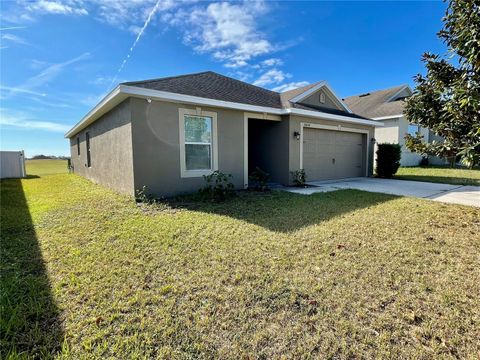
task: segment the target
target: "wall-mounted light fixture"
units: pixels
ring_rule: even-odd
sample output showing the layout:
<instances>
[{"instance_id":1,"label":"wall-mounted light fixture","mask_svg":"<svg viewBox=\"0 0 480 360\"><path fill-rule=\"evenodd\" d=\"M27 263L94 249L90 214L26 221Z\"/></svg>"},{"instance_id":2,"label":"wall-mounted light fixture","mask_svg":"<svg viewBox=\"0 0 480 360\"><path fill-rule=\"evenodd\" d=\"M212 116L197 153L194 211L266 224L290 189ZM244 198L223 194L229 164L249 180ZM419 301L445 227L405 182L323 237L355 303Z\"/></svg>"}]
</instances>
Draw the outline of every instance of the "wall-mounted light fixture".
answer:
<instances>
[{"instance_id":1,"label":"wall-mounted light fixture","mask_svg":"<svg viewBox=\"0 0 480 360\"><path fill-rule=\"evenodd\" d=\"M296 131L293 133L293 134L295 138L295 139L300 140L300 132Z\"/></svg>"},{"instance_id":2,"label":"wall-mounted light fixture","mask_svg":"<svg viewBox=\"0 0 480 360\"><path fill-rule=\"evenodd\" d=\"M376 143L376 139L373 137L372 136L371 141L373 144Z\"/></svg>"}]
</instances>

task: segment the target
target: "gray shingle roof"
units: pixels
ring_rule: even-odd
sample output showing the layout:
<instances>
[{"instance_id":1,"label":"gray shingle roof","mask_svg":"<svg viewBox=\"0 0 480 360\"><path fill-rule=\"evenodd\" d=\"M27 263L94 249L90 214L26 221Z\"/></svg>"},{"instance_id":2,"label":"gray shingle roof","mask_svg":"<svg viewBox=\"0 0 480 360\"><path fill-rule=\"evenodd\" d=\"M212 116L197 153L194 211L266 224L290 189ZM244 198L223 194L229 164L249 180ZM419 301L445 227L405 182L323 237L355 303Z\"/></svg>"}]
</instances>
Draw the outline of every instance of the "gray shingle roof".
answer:
<instances>
[{"instance_id":1,"label":"gray shingle roof","mask_svg":"<svg viewBox=\"0 0 480 360\"><path fill-rule=\"evenodd\" d=\"M389 99L407 85L401 85L387 89L375 91L368 93L345 98L344 101L353 112L366 117L372 118L397 115L403 113L404 103L403 99L389 102L387 102Z\"/></svg>"},{"instance_id":2,"label":"gray shingle roof","mask_svg":"<svg viewBox=\"0 0 480 360\"><path fill-rule=\"evenodd\" d=\"M318 82L299 88L287 91L283 93L279 93L246 83L211 71L205 72L140 81L136 81L121 83L124 85L132 86L175 93L200 97L205 98L239 103L260 106L278 108L290 108L294 107L312 111L324 112L356 118L362 118L362 117L345 111L322 108L317 108L296 104L292 104L289 100L315 86Z\"/></svg>"},{"instance_id":3,"label":"gray shingle roof","mask_svg":"<svg viewBox=\"0 0 480 360\"><path fill-rule=\"evenodd\" d=\"M210 71L198 73L148 80L122 83L126 85L140 87L206 98L267 107L281 108L279 93L259 87L225 76Z\"/></svg>"}]
</instances>

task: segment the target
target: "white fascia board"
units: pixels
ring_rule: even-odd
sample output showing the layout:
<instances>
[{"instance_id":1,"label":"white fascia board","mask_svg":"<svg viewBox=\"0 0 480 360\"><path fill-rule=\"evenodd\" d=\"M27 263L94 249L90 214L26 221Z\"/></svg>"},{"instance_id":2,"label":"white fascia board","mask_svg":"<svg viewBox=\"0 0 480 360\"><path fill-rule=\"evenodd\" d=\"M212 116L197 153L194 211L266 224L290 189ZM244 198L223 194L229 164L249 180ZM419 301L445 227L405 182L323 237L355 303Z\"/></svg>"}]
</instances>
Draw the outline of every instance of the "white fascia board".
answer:
<instances>
[{"instance_id":1,"label":"white fascia board","mask_svg":"<svg viewBox=\"0 0 480 360\"><path fill-rule=\"evenodd\" d=\"M403 114L399 114L395 115L392 115L380 117L371 118L374 120L384 120L395 119L403 117Z\"/></svg>"},{"instance_id":2,"label":"white fascia board","mask_svg":"<svg viewBox=\"0 0 480 360\"><path fill-rule=\"evenodd\" d=\"M101 116L125 99L129 97L135 97L148 98L155 100L196 105L201 105L246 111L251 112L275 115L287 115L291 114L328 120L339 121L354 124L358 124L372 126L382 126L384 125L375 120L360 119L327 113L323 112L298 109L285 109L259 106L205 98L162 91L142 88L124 85L119 85L106 96L69 131L65 134L65 138L70 138L81 130L95 121Z\"/></svg>"},{"instance_id":3,"label":"white fascia board","mask_svg":"<svg viewBox=\"0 0 480 360\"><path fill-rule=\"evenodd\" d=\"M317 118L321 118L322 119L348 123L353 124L366 125L368 126L381 127L385 125L381 122L373 120L353 118L351 117L339 115L320 112L317 112L299 109L286 109L287 113L294 115Z\"/></svg>"},{"instance_id":4,"label":"white fascia board","mask_svg":"<svg viewBox=\"0 0 480 360\"><path fill-rule=\"evenodd\" d=\"M323 87L327 88L329 92L333 95L335 99L347 112L352 113L353 113L351 109L339 98L328 83L327 81L321 81L321 82L317 84L317 85L306 91L289 100L290 101L294 103L300 102L302 100L306 98L317 91Z\"/></svg>"},{"instance_id":5,"label":"white fascia board","mask_svg":"<svg viewBox=\"0 0 480 360\"><path fill-rule=\"evenodd\" d=\"M64 135L65 138L69 138L74 135L78 132L98 119L98 117L104 114L115 106L128 97L128 96L121 94L121 90L120 86L118 86L108 94L91 110L71 129Z\"/></svg>"}]
</instances>

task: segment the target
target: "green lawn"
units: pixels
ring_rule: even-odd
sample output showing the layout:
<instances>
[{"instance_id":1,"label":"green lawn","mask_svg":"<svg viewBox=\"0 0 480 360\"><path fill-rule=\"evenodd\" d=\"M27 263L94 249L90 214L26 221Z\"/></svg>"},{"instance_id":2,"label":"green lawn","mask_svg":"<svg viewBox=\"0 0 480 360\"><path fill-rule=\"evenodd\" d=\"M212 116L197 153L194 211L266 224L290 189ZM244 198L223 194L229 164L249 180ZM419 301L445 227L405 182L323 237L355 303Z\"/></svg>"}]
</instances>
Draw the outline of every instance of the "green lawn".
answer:
<instances>
[{"instance_id":1,"label":"green lawn","mask_svg":"<svg viewBox=\"0 0 480 360\"><path fill-rule=\"evenodd\" d=\"M456 185L473 185L480 186L480 169L472 169L474 170L465 169L442 167L400 167L394 178L400 179L409 180L451 184Z\"/></svg>"},{"instance_id":2,"label":"green lawn","mask_svg":"<svg viewBox=\"0 0 480 360\"><path fill-rule=\"evenodd\" d=\"M67 173L68 171L67 164L67 160L49 159L40 159L38 160L26 160L26 168L27 176L40 176L54 174Z\"/></svg>"},{"instance_id":3,"label":"green lawn","mask_svg":"<svg viewBox=\"0 0 480 360\"><path fill-rule=\"evenodd\" d=\"M478 358L480 350L480 209L350 190L306 196L280 192L263 195L244 194L224 204L195 203L187 201L153 206L137 206L130 198L119 195L76 175L58 174L20 180L1 181L1 358L15 357L100 358L160 358L173 359L222 358L262 359L283 358L423 358Z\"/></svg>"}]
</instances>

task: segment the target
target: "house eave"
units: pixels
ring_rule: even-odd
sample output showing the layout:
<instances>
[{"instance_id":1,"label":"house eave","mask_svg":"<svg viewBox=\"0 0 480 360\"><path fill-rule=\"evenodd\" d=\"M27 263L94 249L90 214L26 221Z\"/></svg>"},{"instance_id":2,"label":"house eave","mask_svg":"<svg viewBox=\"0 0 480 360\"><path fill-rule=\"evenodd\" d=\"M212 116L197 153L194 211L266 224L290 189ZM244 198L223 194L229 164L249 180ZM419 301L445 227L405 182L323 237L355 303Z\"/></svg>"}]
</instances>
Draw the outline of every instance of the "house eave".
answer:
<instances>
[{"instance_id":1,"label":"house eave","mask_svg":"<svg viewBox=\"0 0 480 360\"><path fill-rule=\"evenodd\" d=\"M100 117L112 109L121 102L130 97L147 98L147 99L171 102L231 109L257 113L263 113L275 115L288 115L290 114L335 121L371 126L384 126L376 120L362 119L316 111L297 109L273 108L226 101L174 93L125 85L119 85L107 95L91 110L71 129L65 134L65 138L70 138L86 127L94 122Z\"/></svg>"},{"instance_id":2,"label":"house eave","mask_svg":"<svg viewBox=\"0 0 480 360\"><path fill-rule=\"evenodd\" d=\"M352 124L364 125L368 126L381 127L385 125L381 122L367 119L362 119L354 118L346 116L339 115L320 112L304 110L300 109L286 109L287 113L294 115L330 120Z\"/></svg>"},{"instance_id":3,"label":"house eave","mask_svg":"<svg viewBox=\"0 0 480 360\"><path fill-rule=\"evenodd\" d=\"M109 93L91 110L76 124L63 136L66 138L70 138L89 125L96 121L99 117L103 115L112 109L117 105L129 96L121 92L121 84L115 88Z\"/></svg>"}]
</instances>

